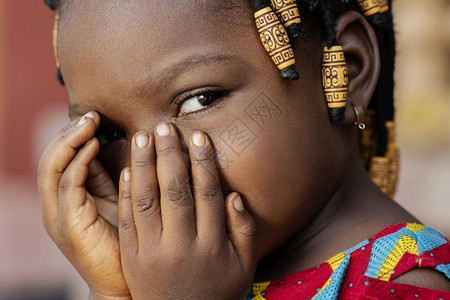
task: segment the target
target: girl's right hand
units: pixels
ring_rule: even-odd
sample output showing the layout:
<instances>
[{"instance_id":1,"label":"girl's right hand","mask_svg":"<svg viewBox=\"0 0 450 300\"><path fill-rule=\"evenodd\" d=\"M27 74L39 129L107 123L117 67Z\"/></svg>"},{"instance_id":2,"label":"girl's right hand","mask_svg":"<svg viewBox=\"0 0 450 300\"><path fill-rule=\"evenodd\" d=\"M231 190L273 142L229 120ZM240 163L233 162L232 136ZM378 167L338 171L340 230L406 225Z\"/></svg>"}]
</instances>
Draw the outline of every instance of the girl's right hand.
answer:
<instances>
[{"instance_id":1,"label":"girl's right hand","mask_svg":"<svg viewBox=\"0 0 450 300\"><path fill-rule=\"evenodd\" d=\"M52 239L85 280L91 289L91 298L98 299L131 299L123 274L120 259L120 254L118 238L110 224L115 223L113 218L106 220L99 214L98 206L108 206L111 202L107 195L114 198L114 185L102 168L95 158L99 150L99 144L94 135L101 121L97 113L91 112L80 119L71 122L57 134L49 143L39 159L38 176L38 186L42 206L44 227ZM93 185L95 189L95 178L103 181L102 189L106 188L104 197L95 197L87 191L85 186L90 184L86 181L90 177L94 179ZM101 196L102 192L94 192L97 196Z\"/></svg>"}]
</instances>

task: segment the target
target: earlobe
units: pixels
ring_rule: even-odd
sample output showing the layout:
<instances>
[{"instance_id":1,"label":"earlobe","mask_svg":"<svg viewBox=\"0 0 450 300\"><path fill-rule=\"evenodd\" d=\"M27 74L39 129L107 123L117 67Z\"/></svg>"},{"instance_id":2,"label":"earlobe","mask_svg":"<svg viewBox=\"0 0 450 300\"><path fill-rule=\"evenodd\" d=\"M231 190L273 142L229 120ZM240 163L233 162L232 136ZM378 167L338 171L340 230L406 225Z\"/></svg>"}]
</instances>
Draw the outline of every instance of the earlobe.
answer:
<instances>
[{"instance_id":1,"label":"earlobe","mask_svg":"<svg viewBox=\"0 0 450 300\"><path fill-rule=\"evenodd\" d=\"M347 63L349 82L347 103L342 124L351 124L355 122L355 118L354 107L358 106L366 110L378 83L380 68L380 58L378 44L375 32L370 25L362 15L354 11L350 11L340 15L336 22L336 38L338 42L342 47Z\"/></svg>"}]
</instances>

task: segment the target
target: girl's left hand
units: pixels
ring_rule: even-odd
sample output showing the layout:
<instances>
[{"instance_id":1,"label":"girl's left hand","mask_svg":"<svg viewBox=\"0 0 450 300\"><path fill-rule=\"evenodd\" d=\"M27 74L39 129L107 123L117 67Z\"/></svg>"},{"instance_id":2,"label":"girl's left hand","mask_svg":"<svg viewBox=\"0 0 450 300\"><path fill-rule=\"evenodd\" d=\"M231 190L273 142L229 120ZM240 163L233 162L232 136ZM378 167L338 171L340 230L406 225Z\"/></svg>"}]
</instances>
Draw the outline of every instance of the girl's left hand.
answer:
<instances>
[{"instance_id":1,"label":"girl's left hand","mask_svg":"<svg viewBox=\"0 0 450 300\"><path fill-rule=\"evenodd\" d=\"M161 124L155 131L155 139L147 132L140 132L135 135L132 142L131 168L124 169L121 175L119 191L119 234L123 271L133 299L236 299L245 298L250 288L256 270L256 227L253 219L243 206L240 196L236 193L231 193L224 202L212 146L205 133L197 132L190 138L189 149L192 172L192 188L176 131L170 124Z\"/></svg>"}]
</instances>

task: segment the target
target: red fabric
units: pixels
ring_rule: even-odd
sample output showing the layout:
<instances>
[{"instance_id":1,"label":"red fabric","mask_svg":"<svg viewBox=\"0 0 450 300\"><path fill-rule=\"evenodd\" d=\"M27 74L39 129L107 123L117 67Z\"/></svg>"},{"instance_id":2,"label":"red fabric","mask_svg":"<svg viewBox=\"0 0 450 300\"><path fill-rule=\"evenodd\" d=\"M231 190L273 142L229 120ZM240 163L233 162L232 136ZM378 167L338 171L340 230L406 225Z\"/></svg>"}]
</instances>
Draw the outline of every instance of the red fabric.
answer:
<instances>
[{"instance_id":1,"label":"red fabric","mask_svg":"<svg viewBox=\"0 0 450 300\"><path fill-rule=\"evenodd\" d=\"M429 227L415 224L401 224L391 226L355 247L336 256L319 266L292 274L283 278L264 283L256 283L246 299L360 299L450 299L450 292L440 291L391 282L392 280L414 268L430 267L445 273L450 277L450 245L447 239L437 231Z\"/></svg>"}]
</instances>

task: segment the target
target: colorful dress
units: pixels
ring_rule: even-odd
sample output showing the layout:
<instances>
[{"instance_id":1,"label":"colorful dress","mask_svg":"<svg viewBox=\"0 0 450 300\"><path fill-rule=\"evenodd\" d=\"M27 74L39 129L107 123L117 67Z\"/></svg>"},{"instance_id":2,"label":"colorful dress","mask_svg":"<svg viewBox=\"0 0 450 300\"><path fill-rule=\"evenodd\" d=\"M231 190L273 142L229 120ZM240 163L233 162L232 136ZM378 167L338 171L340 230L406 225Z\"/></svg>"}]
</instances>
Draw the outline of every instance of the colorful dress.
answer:
<instances>
[{"instance_id":1,"label":"colorful dress","mask_svg":"<svg viewBox=\"0 0 450 300\"><path fill-rule=\"evenodd\" d=\"M318 266L292 274L280 279L264 282L254 283L247 299L261 300L266 299L388 299L450 299L450 292L434 290L403 284L390 282L397 277L416 267L421 268L426 267L435 269L445 274L450 281L450 243L441 233L430 227L417 224L400 224L391 226L354 247L337 255Z\"/></svg>"}]
</instances>

